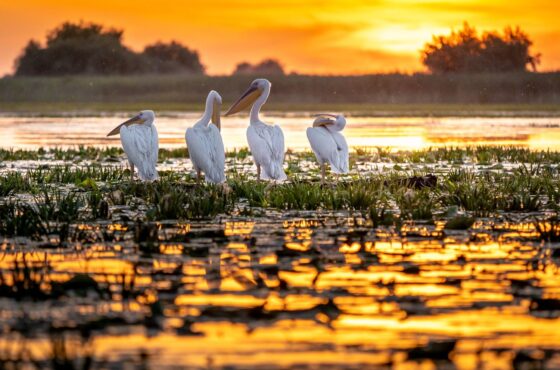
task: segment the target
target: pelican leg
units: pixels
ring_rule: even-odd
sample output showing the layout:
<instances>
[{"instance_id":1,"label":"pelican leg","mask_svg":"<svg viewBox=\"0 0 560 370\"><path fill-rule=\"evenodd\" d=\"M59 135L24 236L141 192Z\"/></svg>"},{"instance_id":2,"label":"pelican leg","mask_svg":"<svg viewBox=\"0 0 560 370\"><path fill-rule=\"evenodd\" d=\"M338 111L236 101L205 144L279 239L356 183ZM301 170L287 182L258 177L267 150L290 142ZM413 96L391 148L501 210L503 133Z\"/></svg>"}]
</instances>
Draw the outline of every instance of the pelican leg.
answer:
<instances>
[{"instance_id":1,"label":"pelican leg","mask_svg":"<svg viewBox=\"0 0 560 370\"><path fill-rule=\"evenodd\" d=\"M133 182L134 180L134 164L130 163L130 181Z\"/></svg>"},{"instance_id":2,"label":"pelican leg","mask_svg":"<svg viewBox=\"0 0 560 370\"><path fill-rule=\"evenodd\" d=\"M201 171L202 170L197 170L197 182L200 183L201 181L201 176L202 178Z\"/></svg>"},{"instance_id":3,"label":"pelican leg","mask_svg":"<svg viewBox=\"0 0 560 370\"><path fill-rule=\"evenodd\" d=\"M321 166L321 184L323 184L325 183L326 171L326 165L324 162Z\"/></svg>"},{"instance_id":4,"label":"pelican leg","mask_svg":"<svg viewBox=\"0 0 560 370\"><path fill-rule=\"evenodd\" d=\"M258 163L257 165L257 181L260 181L261 177L261 167Z\"/></svg>"}]
</instances>

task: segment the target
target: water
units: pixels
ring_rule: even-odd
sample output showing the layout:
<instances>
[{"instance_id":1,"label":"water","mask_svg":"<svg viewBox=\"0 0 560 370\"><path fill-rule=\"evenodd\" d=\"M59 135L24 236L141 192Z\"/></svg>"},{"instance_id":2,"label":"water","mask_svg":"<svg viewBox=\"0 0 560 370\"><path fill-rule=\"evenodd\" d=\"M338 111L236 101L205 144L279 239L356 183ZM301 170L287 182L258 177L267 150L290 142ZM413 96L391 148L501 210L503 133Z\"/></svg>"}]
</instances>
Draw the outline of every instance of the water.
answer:
<instances>
[{"instance_id":1,"label":"water","mask_svg":"<svg viewBox=\"0 0 560 370\"><path fill-rule=\"evenodd\" d=\"M409 225L399 235L388 229L371 230L359 219L336 213L295 213L261 218L226 217L213 222L161 223L159 229L160 247L152 253L142 252L134 241L134 225L120 223L78 224L86 238L69 249L47 250L30 246L4 250L0 264L5 283L19 278L21 290L32 289L33 283L64 282L76 273L86 273L99 283L94 290L68 292L59 300L39 299L22 303L3 298L2 319L4 331L0 344L2 360L30 357L42 364L67 361L77 367L88 355L99 368L142 365L151 368L238 368L277 369L304 364L312 368L326 367L356 369L374 365L401 369L432 368L429 364L451 368L509 368L516 353L551 357L549 368L560 366L559 308L547 307L543 298L560 294L559 260L541 254L540 243L530 240L535 231L530 223L481 220L470 231L443 231L440 225ZM427 354L419 350L430 343L438 349ZM26 277L21 272L25 263L34 273Z\"/></svg>"},{"instance_id":2,"label":"water","mask_svg":"<svg viewBox=\"0 0 560 370\"><path fill-rule=\"evenodd\" d=\"M241 211L246 204L236 206L236 212L204 221L161 220L154 223L136 223L137 214L146 214L146 204L128 193L126 205L111 204L109 220L72 221L68 240L61 245L58 234L46 235L38 242L21 237L0 238L0 368L91 368L198 369L352 369L373 368L412 369L545 368L560 368L560 256L558 243L544 243L539 239L533 221L547 212L501 213L491 218L479 218L469 230L444 230L442 221L407 221L401 226L372 227L361 214L348 211L285 211L258 209L249 217ZM350 118L346 133L350 145L417 149L440 145L509 144L537 149L560 149L560 118ZM126 117L86 118L0 118L2 147L34 148L38 146L119 145L118 139L107 139L104 135ZM464 163L398 164L410 171L442 173L462 167L477 173L513 170L524 163L476 163L469 159ZM163 148L182 146L184 129L197 115L189 114L160 118L157 123ZM308 147L304 131L311 119L304 115L271 117L284 128L288 147L299 149ZM224 119L224 140L229 149L245 146L246 119ZM1 174L56 164L78 166L92 162L43 160L6 163ZM355 163L353 175L388 171L395 163L370 161ZM160 162L159 169L184 174L192 170L188 158ZM298 161L302 180L316 175L316 164L310 158ZM250 158L227 164L244 173L251 171ZM51 187L88 194L71 183ZM102 162L104 166L125 165L124 156L117 161ZM33 201L37 195L16 195L22 201ZM8 193L0 203L12 197Z\"/></svg>"},{"instance_id":3,"label":"water","mask_svg":"<svg viewBox=\"0 0 560 370\"><path fill-rule=\"evenodd\" d=\"M348 117L348 123L344 132L351 147L379 146L397 149L419 149L440 146L495 145L512 145L534 149L560 149L560 117L548 118L517 118L513 117L493 118L436 118L376 117ZM45 118L0 116L0 125L1 134L0 147L27 148L84 145L105 146L120 145L118 137L107 138L105 134L128 117L121 115L98 117L79 117ZM192 125L199 117L199 113L188 113L159 117L157 121L161 147L177 147L185 145L184 136L186 128ZM268 115L266 120L280 125L284 131L287 147L298 150L308 148L305 130L313 120L308 114L290 114L288 115ZM246 130L248 118L242 117L224 117L222 122L224 142L227 149L246 147Z\"/></svg>"}]
</instances>

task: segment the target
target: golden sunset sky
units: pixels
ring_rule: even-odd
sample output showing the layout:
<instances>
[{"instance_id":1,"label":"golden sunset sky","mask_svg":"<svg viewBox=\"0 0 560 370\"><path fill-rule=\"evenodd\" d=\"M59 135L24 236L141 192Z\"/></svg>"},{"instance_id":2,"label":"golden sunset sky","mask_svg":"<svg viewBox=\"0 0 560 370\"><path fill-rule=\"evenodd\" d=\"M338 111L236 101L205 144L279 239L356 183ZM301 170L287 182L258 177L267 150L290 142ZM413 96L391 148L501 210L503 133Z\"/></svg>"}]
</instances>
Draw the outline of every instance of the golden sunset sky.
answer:
<instances>
[{"instance_id":1,"label":"golden sunset sky","mask_svg":"<svg viewBox=\"0 0 560 370\"><path fill-rule=\"evenodd\" d=\"M267 57L278 58L288 71L315 74L346 74L401 71L410 72L423 70L418 53L433 34L448 34L452 28L458 29L465 20L480 30L501 30L508 25L518 25L530 35L535 43L533 51L542 53L540 71L560 70L560 2L540 0L464 0L450 1L374 0L370 1L352 0L160 0L156 1L140 0L8 0L0 2L0 75L12 72L14 60L31 37L43 42L46 33L64 21L91 21L124 29L124 43L138 52L148 43L175 39L198 51L209 74L229 74L240 61L256 62Z\"/></svg>"}]
</instances>

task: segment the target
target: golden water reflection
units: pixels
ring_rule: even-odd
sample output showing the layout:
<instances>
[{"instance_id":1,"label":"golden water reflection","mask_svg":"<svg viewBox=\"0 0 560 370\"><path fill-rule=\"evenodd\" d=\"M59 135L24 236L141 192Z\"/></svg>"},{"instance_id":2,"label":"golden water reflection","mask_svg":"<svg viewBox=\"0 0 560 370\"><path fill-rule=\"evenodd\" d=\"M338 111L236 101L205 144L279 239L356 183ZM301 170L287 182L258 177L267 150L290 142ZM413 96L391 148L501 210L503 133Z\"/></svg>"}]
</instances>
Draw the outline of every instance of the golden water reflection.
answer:
<instances>
[{"instance_id":1,"label":"golden water reflection","mask_svg":"<svg viewBox=\"0 0 560 370\"><path fill-rule=\"evenodd\" d=\"M298 365L355 368L363 366L387 366L398 369L422 368L447 365L466 369L483 367L510 368L521 358L533 365L545 360L550 369L560 365L560 262L554 253L542 253L550 247L532 238L533 226L508 222L502 224L479 222L471 230L442 234L441 225L406 224L399 232L392 228L374 230L347 219L322 219L316 217L287 218L277 224L268 220L229 220L217 225L194 222L187 224L159 225L160 250L174 253L150 253L140 251L140 244L125 237L134 226L97 225L114 233L125 233L119 242L93 243L75 249L45 250L16 247L12 240L5 243L0 260L2 298L0 356L47 362L64 353L68 361L77 363L82 355L92 350L94 361L139 366L143 363L159 368L187 367L196 368L286 368Z\"/></svg>"},{"instance_id":2,"label":"golden water reflection","mask_svg":"<svg viewBox=\"0 0 560 370\"><path fill-rule=\"evenodd\" d=\"M351 147L364 147L375 146L399 149L420 149L441 146L498 145L512 145L526 147L533 149L560 149L560 117L496 117L492 118L476 117L356 117L348 116L348 124L344 132ZM0 117L0 129L3 134L0 138L0 148L10 148L65 147L78 145L95 146L111 146L120 145L119 138L107 138L105 134L123 119L122 115L97 117ZM199 113L185 113L159 117L157 123L160 139L160 148L184 147L184 133L187 127L192 126L199 117ZM283 129L288 148L299 150L309 148L305 131L312 121L309 113L285 114L279 115L271 113L266 120L279 124ZM230 150L247 146L246 139L247 118L242 116L227 119L222 126L225 148Z\"/></svg>"}]
</instances>

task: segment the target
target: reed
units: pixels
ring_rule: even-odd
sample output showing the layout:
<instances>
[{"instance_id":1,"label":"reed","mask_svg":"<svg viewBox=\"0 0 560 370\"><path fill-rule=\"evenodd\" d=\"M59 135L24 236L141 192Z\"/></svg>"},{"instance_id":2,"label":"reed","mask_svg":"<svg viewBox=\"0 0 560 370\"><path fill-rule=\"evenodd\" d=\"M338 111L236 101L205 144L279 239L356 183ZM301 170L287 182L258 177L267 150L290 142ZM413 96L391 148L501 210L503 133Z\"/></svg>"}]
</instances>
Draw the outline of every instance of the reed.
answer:
<instances>
[{"instance_id":1,"label":"reed","mask_svg":"<svg viewBox=\"0 0 560 370\"><path fill-rule=\"evenodd\" d=\"M352 76L307 76L301 75L269 76L274 90L269 106L306 110L325 104L345 105L351 111L372 111L367 105L377 105L373 111L383 111L383 115L393 110L415 115L446 114L473 109L468 104L480 104L475 110L483 112L488 108L483 105L494 104L493 111L503 111L503 104L510 104L507 110L523 112L531 109L529 104L539 104L541 111L559 112L556 105L560 100L560 73L492 73L488 74L454 74L440 75L418 74L411 75L395 74ZM201 109L203 102L200 97L205 96L210 89L218 90L227 102L231 102L243 91L252 78L248 76L150 75L136 76L76 76L54 77L7 77L0 79L0 108L16 110L25 110L41 104L41 108L48 111L103 110L139 110L149 102L152 109L165 110L184 110Z\"/></svg>"}]
</instances>

